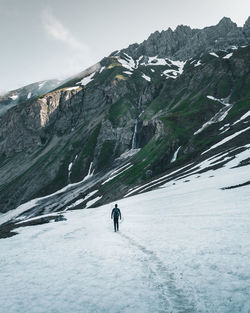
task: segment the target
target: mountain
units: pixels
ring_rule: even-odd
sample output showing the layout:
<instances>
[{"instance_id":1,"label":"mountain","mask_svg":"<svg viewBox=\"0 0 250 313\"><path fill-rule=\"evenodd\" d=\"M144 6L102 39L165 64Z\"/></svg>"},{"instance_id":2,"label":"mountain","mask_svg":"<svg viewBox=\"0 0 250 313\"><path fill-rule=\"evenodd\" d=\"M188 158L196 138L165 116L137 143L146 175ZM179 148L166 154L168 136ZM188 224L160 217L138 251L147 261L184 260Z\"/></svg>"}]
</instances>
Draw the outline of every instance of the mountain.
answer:
<instances>
[{"instance_id":1,"label":"mountain","mask_svg":"<svg viewBox=\"0 0 250 313\"><path fill-rule=\"evenodd\" d=\"M39 92L32 99L21 101L5 111L0 117L0 210L3 214L2 222L13 220L20 215L24 218L65 210L97 206L131 195L156 188L169 181L187 176L195 171L198 176L202 173L223 168L238 155L243 153L244 157L234 166L248 169L249 164L250 104L250 65L250 18L246 22L243 28L239 27L228 18L224 18L216 25L199 30L184 26L178 26L175 31L169 29L160 33L156 32L141 44L134 44L120 51L116 51L93 66L55 86L45 93ZM249 179L245 178L235 184L233 180L227 187L238 188L249 183Z\"/></svg>"},{"instance_id":2,"label":"mountain","mask_svg":"<svg viewBox=\"0 0 250 313\"><path fill-rule=\"evenodd\" d=\"M211 52L215 50L224 50L234 45L239 46L244 45L250 41L250 18L246 21L243 28L239 27L228 18L224 17L216 26L208 27L201 29L191 29L190 27L181 25L177 27L175 31L169 28L168 30L151 34L148 39L141 44L140 45L136 44L130 46L124 50L126 52L134 58L138 58L142 55L153 56L157 55L159 57L166 58L171 58L175 60L180 60L184 61L195 56L197 57L206 52Z\"/></svg>"},{"instance_id":3,"label":"mountain","mask_svg":"<svg viewBox=\"0 0 250 313\"><path fill-rule=\"evenodd\" d=\"M28 85L18 89L10 91L1 96L0 97L0 116L2 115L8 110L12 107L22 103L30 101L35 98L44 94L54 89L60 84L63 82L59 80L45 80L47 81L42 81Z\"/></svg>"}]
</instances>

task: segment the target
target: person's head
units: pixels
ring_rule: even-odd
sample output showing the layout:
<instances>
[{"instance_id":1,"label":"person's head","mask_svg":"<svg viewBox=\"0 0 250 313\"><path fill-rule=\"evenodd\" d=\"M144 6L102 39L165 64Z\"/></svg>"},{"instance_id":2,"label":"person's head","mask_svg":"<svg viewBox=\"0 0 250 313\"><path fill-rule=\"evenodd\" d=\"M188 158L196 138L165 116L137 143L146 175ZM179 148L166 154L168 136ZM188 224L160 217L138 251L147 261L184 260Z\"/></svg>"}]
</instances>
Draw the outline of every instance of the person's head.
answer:
<instances>
[{"instance_id":1,"label":"person's head","mask_svg":"<svg viewBox=\"0 0 250 313\"><path fill-rule=\"evenodd\" d=\"M115 208L119 207L117 206L119 205L115 204Z\"/></svg>"}]
</instances>

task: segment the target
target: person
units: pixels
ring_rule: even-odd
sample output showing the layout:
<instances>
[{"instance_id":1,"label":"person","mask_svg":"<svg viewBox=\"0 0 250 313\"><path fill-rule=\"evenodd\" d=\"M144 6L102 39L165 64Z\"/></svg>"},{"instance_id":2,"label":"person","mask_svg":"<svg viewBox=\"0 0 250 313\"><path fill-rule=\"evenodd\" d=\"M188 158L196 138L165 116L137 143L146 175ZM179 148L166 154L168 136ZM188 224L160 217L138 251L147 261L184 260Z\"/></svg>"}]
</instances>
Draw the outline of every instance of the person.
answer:
<instances>
[{"instance_id":1,"label":"person","mask_svg":"<svg viewBox=\"0 0 250 313\"><path fill-rule=\"evenodd\" d=\"M113 217L114 223L114 229L115 233L117 231L119 231L119 216L121 221L121 213L120 209L119 209L117 204L115 204L115 208L113 208L111 215L111 220Z\"/></svg>"}]
</instances>

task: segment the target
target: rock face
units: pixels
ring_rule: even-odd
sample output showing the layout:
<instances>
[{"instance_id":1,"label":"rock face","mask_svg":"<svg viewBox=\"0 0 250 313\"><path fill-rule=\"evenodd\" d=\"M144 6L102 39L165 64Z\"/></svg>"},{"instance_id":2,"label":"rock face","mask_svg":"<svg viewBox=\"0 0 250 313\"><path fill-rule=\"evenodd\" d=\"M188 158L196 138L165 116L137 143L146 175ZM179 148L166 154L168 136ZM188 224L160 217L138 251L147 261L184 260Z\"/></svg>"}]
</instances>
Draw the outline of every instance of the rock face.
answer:
<instances>
[{"instance_id":1,"label":"rock face","mask_svg":"<svg viewBox=\"0 0 250 313\"><path fill-rule=\"evenodd\" d=\"M227 49L233 45L238 46L250 44L249 17L243 28L239 27L228 18L224 17L216 26L207 27L203 29L191 29L190 27L181 25L177 27L175 31L169 28L168 30L160 32L157 31L149 36L149 38L139 45L132 45L124 51L131 55L135 58L139 58L141 55L156 56L163 58L171 58L175 60L186 60L205 52L210 52L222 49Z\"/></svg>"},{"instance_id":2,"label":"rock face","mask_svg":"<svg viewBox=\"0 0 250 313\"><path fill-rule=\"evenodd\" d=\"M250 38L250 18L249 16L243 27L243 30L242 30L246 38Z\"/></svg>"},{"instance_id":3,"label":"rock face","mask_svg":"<svg viewBox=\"0 0 250 313\"><path fill-rule=\"evenodd\" d=\"M0 116L4 114L6 111L12 107L16 106L18 104L27 102L41 95L45 94L54 89L63 82L59 80L48 80L46 81L42 81L28 85L18 89L9 92L2 96L0 96Z\"/></svg>"},{"instance_id":4,"label":"rock face","mask_svg":"<svg viewBox=\"0 0 250 313\"><path fill-rule=\"evenodd\" d=\"M182 26L153 34L140 45L134 44L123 50L115 52L90 68L68 79L51 91L42 94L37 90L37 95L7 108L0 117L0 212L6 212L31 199L49 195L72 183L78 183L81 188L76 192L74 185L68 189L70 193L58 192L51 198L49 203L43 200L36 213L52 210L61 210L84 198L90 187L98 193L98 203L105 203L121 197L133 186L158 176L175 167L183 166L201 157L201 152L228 135L238 133L250 119L237 121L249 111L250 70L249 18L241 29L228 18L224 18L217 25L200 30ZM239 146L249 144L247 136L243 138L239 136ZM53 197L61 197L61 204L56 206ZM87 201L81 201L79 207L84 207ZM122 167L121 174L117 174L117 167Z\"/></svg>"}]
</instances>

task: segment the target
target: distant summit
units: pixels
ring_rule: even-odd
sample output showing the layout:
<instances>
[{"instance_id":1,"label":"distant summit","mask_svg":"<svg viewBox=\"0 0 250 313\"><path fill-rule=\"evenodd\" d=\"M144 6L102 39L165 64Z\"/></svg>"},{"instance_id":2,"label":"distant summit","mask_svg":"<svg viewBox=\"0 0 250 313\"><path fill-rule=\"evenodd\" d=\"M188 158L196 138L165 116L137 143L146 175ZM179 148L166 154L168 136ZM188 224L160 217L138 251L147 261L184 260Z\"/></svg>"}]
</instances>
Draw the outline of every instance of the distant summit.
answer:
<instances>
[{"instance_id":1,"label":"distant summit","mask_svg":"<svg viewBox=\"0 0 250 313\"><path fill-rule=\"evenodd\" d=\"M180 25L174 31L170 28L167 30L161 32L157 31L150 35L148 39L139 44L134 44L123 50L125 52L136 58L140 57L140 55L156 56L163 58L171 58L175 60L185 60L193 57L201 53L214 51L220 49L225 49L229 48L233 45L240 46L249 44L250 40L250 18L248 18L243 27L237 27L237 24L227 17L223 17L217 25L203 28L204 29L192 29L188 26Z\"/></svg>"}]
</instances>

